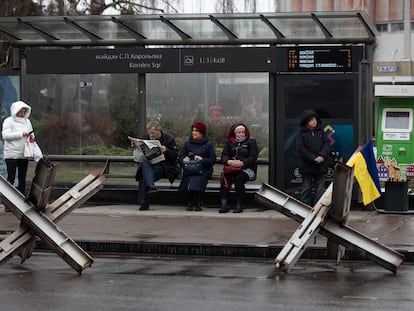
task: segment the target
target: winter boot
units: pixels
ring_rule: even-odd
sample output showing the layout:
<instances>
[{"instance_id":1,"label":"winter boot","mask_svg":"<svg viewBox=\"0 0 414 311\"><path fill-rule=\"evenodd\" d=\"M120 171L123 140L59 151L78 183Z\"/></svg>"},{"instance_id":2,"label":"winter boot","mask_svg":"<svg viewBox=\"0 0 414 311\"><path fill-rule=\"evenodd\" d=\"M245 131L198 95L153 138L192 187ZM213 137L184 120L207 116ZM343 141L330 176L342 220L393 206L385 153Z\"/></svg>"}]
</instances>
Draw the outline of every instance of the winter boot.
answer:
<instances>
[{"instance_id":1,"label":"winter boot","mask_svg":"<svg viewBox=\"0 0 414 311\"><path fill-rule=\"evenodd\" d=\"M234 208L233 213L239 213L243 212L242 204L240 200L237 200L235 210Z\"/></svg>"},{"instance_id":2,"label":"winter boot","mask_svg":"<svg viewBox=\"0 0 414 311\"><path fill-rule=\"evenodd\" d=\"M225 213L229 212L229 208L227 204L227 199L221 199L221 206L219 210L219 213Z\"/></svg>"},{"instance_id":3,"label":"winter boot","mask_svg":"<svg viewBox=\"0 0 414 311\"><path fill-rule=\"evenodd\" d=\"M195 208L197 204L196 197L196 195L194 191L190 191L188 194L188 205L186 209L188 211L193 211Z\"/></svg>"},{"instance_id":4,"label":"winter boot","mask_svg":"<svg viewBox=\"0 0 414 311\"><path fill-rule=\"evenodd\" d=\"M194 209L194 211L202 211L204 205L203 194L199 192L196 195L196 199L197 199L196 201L197 203Z\"/></svg>"},{"instance_id":5,"label":"winter boot","mask_svg":"<svg viewBox=\"0 0 414 311\"><path fill-rule=\"evenodd\" d=\"M200 202L197 202L199 203L195 206L194 211L202 211L204 204L201 200Z\"/></svg>"}]
</instances>

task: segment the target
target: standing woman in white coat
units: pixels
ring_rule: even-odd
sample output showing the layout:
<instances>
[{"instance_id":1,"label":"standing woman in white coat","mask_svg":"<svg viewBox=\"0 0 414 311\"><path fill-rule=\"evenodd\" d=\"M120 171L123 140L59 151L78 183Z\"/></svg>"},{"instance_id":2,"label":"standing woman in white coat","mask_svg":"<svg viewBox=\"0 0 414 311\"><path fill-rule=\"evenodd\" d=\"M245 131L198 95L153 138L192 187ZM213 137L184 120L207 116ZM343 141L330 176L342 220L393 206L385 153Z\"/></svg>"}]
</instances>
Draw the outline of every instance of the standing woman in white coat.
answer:
<instances>
[{"instance_id":1,"label":"standing woman in white coat","mask_svg":"<svg viewBox=\"0 0 414 311\"><path fill-rule=\"evenodd\" d=\"M18 173L18 184L17 189L23 194L25 194L26 177L28 166L28 160L24 156L24 150L25 142L30 134L31 135L33 131L32 125L29 119L31 112L31 107L22 101L17 101L12 104L10 110L11 115L4 120L2 131L2 137L4 141L4 156L7 168L7 180L13 185L16 175L16 169Z\"/></svg>"}]
</instances>

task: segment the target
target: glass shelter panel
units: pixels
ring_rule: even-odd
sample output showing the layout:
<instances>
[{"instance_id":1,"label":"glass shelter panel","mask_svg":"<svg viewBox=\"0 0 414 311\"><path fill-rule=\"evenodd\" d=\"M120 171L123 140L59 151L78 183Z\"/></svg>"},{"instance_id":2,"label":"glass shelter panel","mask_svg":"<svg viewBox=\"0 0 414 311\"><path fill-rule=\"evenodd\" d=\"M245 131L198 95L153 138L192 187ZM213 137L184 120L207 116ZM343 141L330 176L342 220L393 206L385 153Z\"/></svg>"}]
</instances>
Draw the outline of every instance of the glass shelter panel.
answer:
<instances>
[{"instance_id":1,"label":"glass shelter panel","mask_svg":"<svg viewBox=\"0 0 414 311\"><path fill-rule=\"evenodd\" d=\"M224 19L220 19L220 21L223 25L229 29L240 38L249 38L249 39L261 37L262 38L274 39L275 35L271 29L265 25L263 21L259 19L233 20Z\"/></svg>"},{"instance_id":2,"label":"glass shelter panel","mask_svg":"<svg viewBox=\"0 0 414 311\"><path fill-rule=\"evenodd\" d=\"M134 74L86 74L84 75L29 75L24 80L25 98L31 98L29 103L33 108L31 118L35 131L37 141L45 154L62 155L132 156L132 152L127 136L138 136L139 105L138 86L138 76ZM165 131L176 137L179 149L189 137L191 123L197 119L205 121L208 125L210 139L216 147L218 157L221 153L228 128L235 122L243 122L249 127L251 135L257 139L261 158L268 159L268 73L237 73L233 74L223 73L200 73L195 74L146 74L146 102L147 120L155 119L159 120ZM103 166L103 163L79 163L67 162L60 165L57 181L77 181L92 170ZM116 168L118 172L133 172L135 169L131 163ZM264 166L256 182L267 181L267 171ZM135 183L134 179L123 179L116 182ZM220 165L215 168L219 175Z\"/></svg>"},{"instance_id":3,"label":"glass shelter panel","mask_svg":"<svg viewBox=\"0 0 414 311\"><path fill-rule=\"evenodd\" d=\"M321 29L317 23L311 19L298 19L300 18L283 19L269 18L269 20L285 37L294 38L325 38L325 37Z\"/></svg>"},{"instance_id":4,"label":"glass shelter panel","mask_svg":"<svg viewBox=\"0 0 414 311\"><path fill-rule=\"evenodd\" d=\"M20 76L16 75L0 74L0 114L1 122L10 115L10 108L12 103L20 99ZM7 176L7 171L3 153L4 147L4 141L0 135L0 175L6 178Z\"/></svg>"},{"instance_id":5,"label":"glass shelter panel","mask_svg":"<svg viewBox=\"0 0 414 311\"><path fill-rule=\"evenodd\" d=\"M32 29L28 26L23 24L16 24L14 25L6 25L6 31L7 31L11 34L24 40L37 40L44 41L44 38L37 32Z\"/></svg>"},{"instance_id":6,"label":"glass shelter panel","mask_svg":"<svg viewBox=\"0 0 414 311\"><path fill-rule=\"evenodd\" d=\"M47 22L34 22L33 25L38 28L60 39L61 40L71 40L86 39L87 37L86 35L79 30L67 23L62 23L58 21L51 21Z\"/></svg>"},{"instance_id":7,"label":"glass shelter panel","mask_svg":"<svg viewBox=\"0 0 414 311\"><path fill-rule=\"evenodd\" d=\"M279 98L283 98L284 106L279 108L279 114L277 118L278 127L280 128L282 123L284 136L280 138L284 140L284 157L278 160L285 166L277 165L281 169L285 169L283 173L279 171L279 174L284 174L284 189L293 195L297 196L302 182L301 175L298 168L299 160L296 153L296 136L298 131L301 114L306 110L314 110L320 117L322 122L322 126L331 144L332 156L334 160L342 160L346 161L351 155L355 148L355 125L357 121L356 112L356 104L354 88L354 81L352 76L342 77L335 75L326 75L322 76L315 76L289 77L281 81L277 96ZM327 176L328 180L334 175L331 169Z\"/></svg>"},{"instance_id":8,"label":"glass shelter panel","mask_svg":"<svg viewBox=\"0 0 414 311\"><path fill-rule=\"evenodd\" d=\"M37 140L44 154L61 155L132 155L126 136L136 133L137 90L136 92L137 75L107 74L90 75L29 75L23 80L24 98L29 98L28 102L32 107L31 119ZM98 168L103 168L104 163L79 162L61 162L58 167L59 173L56 177L57 181L70 182L78 181L91 171Z\"/></svg>"},{"instance_id":9,"label":"glass shelter panel","mask_svg":"<svg viewBox=\"0 0 414 311\"><path fill-rule=\"evenodd\" d=\"M207 123L209 137L216 147L217 156L219 157L225 142L225 137L229 127L236 122L244 122L249 128L251 135L257 139L261 158L268 158L268 145L269 141L268 126L269 121L268 108L268 74L262 73L231 73L196 73L192 74L153 74L147 75L147 119L160 119L165 130L174 135L180 149L190 134L190 127L193 121L202 120ZM268 175L267 170L263 166L256 182L266 181ZM216 165L217 174L219 174L220 166Z\"/></svg>"},{"instance_id":10,"label":"glass shelter panel","mask_svg":"<svg viewBox=\"0 0 414 311\"><path fill-rule=\"evenodd\" d=\"M363 25L360 22L357 17L351 17L345 18L340 19L336 18L319 18L322 23L334 37L340 36L345 38L362 37L367 35L367 31Z\"/></svg>"},{"instance_id":11,"label":"glass shelter panel","mask_svg":"<svg viewBox=\"0 0 414 311\"><path fill-rule=\"evenodd\" d=\"M164 40L179 39L179 35L173 31L172 31L170 27L160 21L152 20L146 20L144 21L127 21L127 24L135 31L141 34L147 38L155 40Z\"/></svg>"},{"instance_id":12,"label":"glass shelter panel","mask_svg":"<svg viewBox=\"0 0 414 311\"><path fill-rule=\"evenodd\" d=\"M173 24L179 27L180 29L193 38L214 39L220 38L221 39L225 39L226 37L225 33L215 24L208 20L172 20Z\"/></svg>"},{"instance_id":13,"label":"glass shelter panel","mask_svg":"<svg viewBox=\"0 0 414 311\"><path fill-rule=\"evenodd\" d=\"M94 33L101 38L106 39L118 39L129 38L131 35L127 33L127 31L113 22L111 21L104 21L100 22L96 21L88 21L86 22L78 22L79 25L91 32Z\"/></svg>"}]
</instances>

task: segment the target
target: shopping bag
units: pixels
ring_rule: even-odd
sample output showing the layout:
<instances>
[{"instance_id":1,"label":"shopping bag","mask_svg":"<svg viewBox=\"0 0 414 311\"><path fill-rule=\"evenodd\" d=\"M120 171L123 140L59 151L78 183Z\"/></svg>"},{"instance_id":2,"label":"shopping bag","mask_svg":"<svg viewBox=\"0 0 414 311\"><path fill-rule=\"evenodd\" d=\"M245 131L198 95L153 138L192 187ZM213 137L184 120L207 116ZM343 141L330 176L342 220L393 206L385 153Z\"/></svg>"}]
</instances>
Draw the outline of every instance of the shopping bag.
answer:
<instances>
[{"instance_id":1,"label":"shopping bag","mask_svg":"<svg viewBox=\"0 0 414 311\"><path fill-rule=\"evenodd\" d=\"M34 141L33 146L33 159L36 163L37 162L42 158L43 158L43 155L41 150L39 146L36 141Z\"/></svg>"},{"instance_id":2,"label":"shopping bag","mask_svg":"<svg viewBox=\"0 0 414 311\"><path fill-rule=\"evenodd\" d=\"M43 156L42 152L39 146L32 135L31 135L26 139L24 147L24 156L26 159L33 160L36 162L38 162Z\"/></svg>"},{"instance_id":3,"label":"shopping bag","mask_svg":"<svg viewBox=\"0 0 414 311\"><path fill-rule=\"evenodd\" d=\"M32 160L34 155L33 143L31 141L31 136L30 136L26 139L24 147L24 156L27 160L28 159Z\"/></svg>"}]
</instances>

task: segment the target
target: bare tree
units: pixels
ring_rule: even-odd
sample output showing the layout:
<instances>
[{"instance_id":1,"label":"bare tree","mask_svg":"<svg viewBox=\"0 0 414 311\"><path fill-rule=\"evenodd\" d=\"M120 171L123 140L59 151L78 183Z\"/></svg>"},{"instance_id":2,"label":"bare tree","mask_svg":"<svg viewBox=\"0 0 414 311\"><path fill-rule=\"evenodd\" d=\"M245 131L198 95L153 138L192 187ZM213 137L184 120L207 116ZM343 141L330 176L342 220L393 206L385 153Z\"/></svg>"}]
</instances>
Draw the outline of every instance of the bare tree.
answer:
<instances>
[{"instance_id":1,"label":"bare tree","mask_svg":"<svg viewBox=\"0 0 414 311\"><path fill-rule=\"evenodd\" d=\"M102 15L106 10L111 8L123 14L161 13L164 12L163 7L168 7L170 1L142 0L112 0L108 3L104 0L51 0L45 10L46 15L57 15L62 16L67 15L71 16L76 15ZM158 5L158 1L162 4L165 2L163 6Z\"/></svg>"},{"instance_id":2,"label":"bare tree","mask_svg":"<svg viewBox=\"0 0 414 311\"><path fill-rule=\"evenodd\" d=\"M218 0L216 4L216 12L220 13L224 13L228 14L230 13L234 13L234 0Z\"/></svg>"},{"instance_id":3,"label":"bare tree","mask_svg":"<svg viewBox=\"0 0 414 311\"><path fill-rule=\"evenodd\" d=\"M256 0L244 0L244 4L247 12L254 13L257 11L257 7Z\"/></svg>"},{"instance_id":4,"label":"bare tree","mask_svg":"<svg viewBox=\"0 0 414 311\"><path fill-rule=\"evenodd\" d=\"M168 12L177 13L178 11L175 7L176 4L180 4L182 0L112 0L106 4L104 0L52 0L48 1L40 0L36 3L31 0L0 0L0 16L30 16L53 15L61 16L92 15L102 15L107 9L112 8L116 10L121 14L163 13ZM12 50L9 42L5 40L0 40L0 68L10 68L12 65Z\"/></svg>"},{"instance_id":5,"label":"bare tree","mask_svg":"<svg viewBox=\"0 0 414 311\"><path fill-rule=\"evenodd\" d=\"M216 5L216 12L228 14L236 13L240 12L253 13L257 12L257 0L217 0Z\"/></svg>"}]
</instances>

